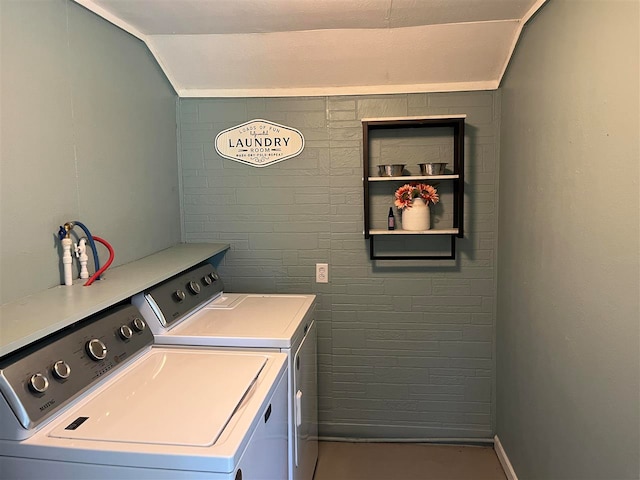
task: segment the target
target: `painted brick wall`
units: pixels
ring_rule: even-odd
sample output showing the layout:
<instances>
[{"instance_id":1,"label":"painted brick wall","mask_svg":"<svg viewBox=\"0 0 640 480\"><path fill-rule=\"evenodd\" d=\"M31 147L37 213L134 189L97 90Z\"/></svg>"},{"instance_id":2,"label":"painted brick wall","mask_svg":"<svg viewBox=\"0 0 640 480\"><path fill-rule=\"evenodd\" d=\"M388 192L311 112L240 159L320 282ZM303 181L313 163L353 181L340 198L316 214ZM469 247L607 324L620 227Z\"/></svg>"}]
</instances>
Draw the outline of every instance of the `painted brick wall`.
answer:
<instances>
[{"instance_id":1,"label":"painted brick wall","mask_svg":"<svg viewBox=\"0 0 640 480\"><path fill-rule=\"evenodd\" d=\"M339 97L251 99L180 99L179 113L184 233L187 242L222 241L232 244L220 267L229 291L255 291L269 293L314 293L318 295L320 432L324 436L379 438L479 438L493 435L494 399L494 333L496 214L495 210L500 108L498 92ZM369 261L368 242L363 237L361 117L467 113L465 211L465 238L458 242L458 261ZM258 117L299 129L305 137L307 147L300 156L266 168L255 168L220 158L215 152L213 140L219 131ZM315 284L315 263L330 263L330 284Z\"/></svg>"}]
</instances>

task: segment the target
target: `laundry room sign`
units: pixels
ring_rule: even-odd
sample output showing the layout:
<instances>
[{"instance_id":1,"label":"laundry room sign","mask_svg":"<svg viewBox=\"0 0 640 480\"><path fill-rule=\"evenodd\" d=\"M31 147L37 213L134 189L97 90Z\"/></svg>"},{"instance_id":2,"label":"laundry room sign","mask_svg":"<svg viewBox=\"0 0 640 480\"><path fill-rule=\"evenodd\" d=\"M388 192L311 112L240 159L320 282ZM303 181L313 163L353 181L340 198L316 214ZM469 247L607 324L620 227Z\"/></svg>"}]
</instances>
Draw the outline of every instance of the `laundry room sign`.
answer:
<instances>
[{"instance_id":1,"label":"laundry room sign","mask_svg":"<svg viewBox=\"0 0 640 480\"><path fill-rule=\"evenodd\" d=\"M265 167L299 155L304 150L304 138L301 132L296 129L258 118L250 121L223 131L216 136L215 143L216 152L225 158L256 167Z\"/></svg>"}]
</instances>

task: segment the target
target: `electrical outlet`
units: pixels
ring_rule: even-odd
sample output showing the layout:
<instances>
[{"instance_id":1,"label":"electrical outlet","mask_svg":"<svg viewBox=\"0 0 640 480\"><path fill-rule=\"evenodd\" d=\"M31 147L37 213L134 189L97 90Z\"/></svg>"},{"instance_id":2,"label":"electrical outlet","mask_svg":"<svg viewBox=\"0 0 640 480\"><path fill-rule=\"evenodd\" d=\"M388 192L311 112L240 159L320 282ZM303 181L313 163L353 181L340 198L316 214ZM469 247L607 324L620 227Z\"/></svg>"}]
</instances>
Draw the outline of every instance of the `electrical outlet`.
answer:
<instances>
[{"instance_id":1,"label":"electrical outlet","mask_svg":"<svg viewBox=\"0 0 640 480\"><path fill-rule=\"evenodd\" d=\"M329 273L328 268L328 264L326 263L320 263L316 264L316 283L328 283Z\"/></svg>"}]
</instances>

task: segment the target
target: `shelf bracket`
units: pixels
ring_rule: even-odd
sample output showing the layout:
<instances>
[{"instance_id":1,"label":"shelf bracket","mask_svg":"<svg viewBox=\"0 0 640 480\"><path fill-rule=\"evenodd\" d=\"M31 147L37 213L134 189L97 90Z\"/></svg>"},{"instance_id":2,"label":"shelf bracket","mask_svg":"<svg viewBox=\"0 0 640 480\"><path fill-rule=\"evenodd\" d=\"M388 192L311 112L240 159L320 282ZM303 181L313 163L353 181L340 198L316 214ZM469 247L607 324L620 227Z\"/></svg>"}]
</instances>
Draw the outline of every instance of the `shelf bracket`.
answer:
<instances>
[{"instance_id":1,"label":"shelf bracket","mask_svg":"<svg viewBox=\"0 0 640 480\"><path fill-rule=\"evenodd\" d=\"M383 255L375 255L374 237L372 234L369 238L369 246L370 260L455 260L456 256L456 235L451 235L450 248L450 253L443 255L424 255L417 256L408 255L410 256L401 255L397 256Z\"/></svg>"}]
</instances>

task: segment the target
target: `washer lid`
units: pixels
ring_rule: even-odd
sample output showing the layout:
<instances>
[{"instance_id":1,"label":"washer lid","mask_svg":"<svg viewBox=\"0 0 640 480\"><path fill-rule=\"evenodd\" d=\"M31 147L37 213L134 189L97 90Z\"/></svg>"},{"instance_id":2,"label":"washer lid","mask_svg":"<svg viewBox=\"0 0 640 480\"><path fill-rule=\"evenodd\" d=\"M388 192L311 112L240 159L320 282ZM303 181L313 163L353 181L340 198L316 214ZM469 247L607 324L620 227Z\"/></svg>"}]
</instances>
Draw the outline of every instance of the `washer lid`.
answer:
<instances>
[{"instance_id":1,"label":"washer lid","mask_svg":"<svg viewBox=\"0 0 640 480\"><path fill-rule=\"evenodd\" d=\"M175 351L152 351L82 406L74 410L74 417L61 424L50 433L52 437L87 440L134 443L194 446L209 446L215 443L268 360L260 354L232 355L203 350Z\"/></svg>"},{"instance_id":2,"label":"washer lid","mask_svg":"<svg viewBox=\"0 0 640 480\"><path fill-rule=\"evenodd\" d=\"M201 345L238 346L257 346L290 347L292 338L313 302L313 295L287 295L225 294L168 332L166 336L189 337L215 337L219 340L197 342ZM261 339L254 345L241 339ZM276 342L272 345L264 341L270 339ZM159 342L164 342L166 338L160 338ZM233 339L239 339L235 344Z\"/></svg>"}]
</instances>

